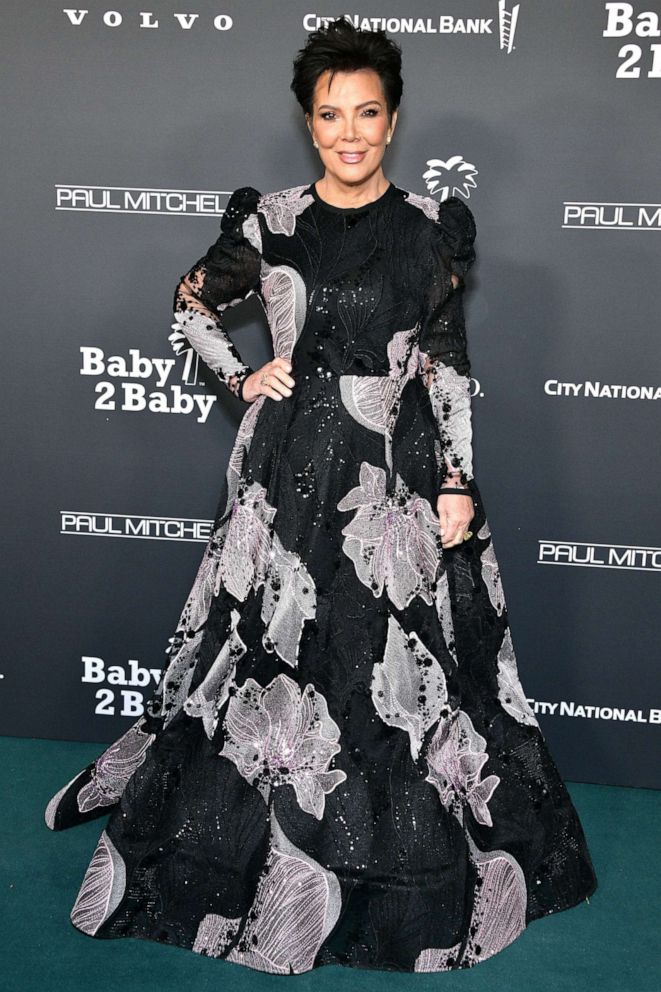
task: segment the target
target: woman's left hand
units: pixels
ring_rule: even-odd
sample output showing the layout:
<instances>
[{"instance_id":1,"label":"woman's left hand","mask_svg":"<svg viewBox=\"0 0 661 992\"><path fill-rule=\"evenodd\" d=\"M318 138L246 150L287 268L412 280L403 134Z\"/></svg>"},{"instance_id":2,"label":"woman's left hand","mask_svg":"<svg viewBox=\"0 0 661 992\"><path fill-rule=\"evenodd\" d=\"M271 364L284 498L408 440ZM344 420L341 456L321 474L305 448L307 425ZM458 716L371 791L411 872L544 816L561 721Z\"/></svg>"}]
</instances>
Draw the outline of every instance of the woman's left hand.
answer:
<instances>
[{"instance_id":1,"label":"woman's left hand","mask_svg":"<svg viewBox=\"0 0 661 992\"><path fill-rule=\"evenodd\" d=\"M440 494L437 499L437 511L440 523L440 530L443 547L452 547L463 543L463 535L475 515L474 500L467 489L467 495L444 493Z\"/></svg>"}]
</instances>

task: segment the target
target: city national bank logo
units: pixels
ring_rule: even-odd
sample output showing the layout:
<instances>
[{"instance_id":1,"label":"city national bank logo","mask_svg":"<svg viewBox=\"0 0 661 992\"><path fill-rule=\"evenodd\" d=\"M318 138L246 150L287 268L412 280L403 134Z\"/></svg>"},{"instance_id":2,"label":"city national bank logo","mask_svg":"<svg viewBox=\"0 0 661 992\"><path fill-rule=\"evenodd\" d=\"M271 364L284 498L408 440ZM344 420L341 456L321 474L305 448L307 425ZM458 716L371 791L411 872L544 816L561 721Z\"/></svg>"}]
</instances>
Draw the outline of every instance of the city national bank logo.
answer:
<instances>
[{"instance_id":1,"label":"city national bank logo","mask_svg":"<svg viewBox=\"0 0 661 992\"><path fill-rule=\"evenodd\" d=\"M471 190L476 188L475 176L479 173L474 165L465 161L461 155L455 155L446 160L440 159L428 159L426 163L427 168L422 177L431 196L437 196L441 202L451 196L462 196L469 198Z\"/></svg>"},{"instance_id":2,"label":"city national bank logo","mask_svg":"<svg viewBox=\"0 0 661 992\"><path fill-rule=\"evenodd\" d=\"M564 201L561 228L587 230L632 231L657 232L661 231L661 203L578 201Z\"/></svg>"},{"instance_id":3,"label":"city national bank logo","mask_svg":"<svg viewBox=\"0 0 661 992\"><path fill-rule=\"evenodd\" d=\"M81 362L80 375L96 378L94 409L102 411L150 412L154 413L194 415L197 422L205 423L217 398L214 394L186 392L178 383L169 381L178 359L145 356L137 349L129 349L127 358L121 355L106 356L102 348L91 346L80 346ZM196 385L199 356L191 349L187 349L182 372L182 382L187 385Z\"/></svg>"},{"instance_id":4,"label":"city national bank logo","mask_svg":"<svg viewBox=\"0 0 661 992\"><path fill-rule=\"evenodd\" d=\"M651 708L646 710L620 706L601 706L590 704L578 704L573 701L560 700L555 702L527 699L529 704L536 715L547 716L558 716L579 719L591 719L618 722L632 722L655 725L661 724L661 709Z\"/></svg>"},{"instance_id":5,"label":"city national bank logo","mask_svg":"<svg viewBox=\"0 0 661 992\"><path fill-rule=\"evenodd\" d=\"M89 536L99 536L117 538L196 542L208 542L212 532L213 521L205 519L146 516L85 511L68 511L60 510L60 533L66 535Z\"/></svg>"},{"instance_id":6,"label":"city national bank logo","mask_svg":"<svg viewBox=\"0 0 661 992\"><path fill-rule=\"evenodd\" d=\"M624 570L638 570L661 573L661 548L597 543L540 540L537 563L580 567L609 568Z\"/></svg>"},{"instance_id":7,"label":"city national bank logo","mask_svg":"<svg viewBox=\"0 0 661 992\"><path fill-rule=\"evenodd\" d=\"M549 379L544 382L544 390L545 394L556 397L638 400L661 400L661 385L639 385L608 383L604 383L599 380L585 380L581 382L565 382L553 379Z\"/></svg>"},{"instance_id":8,"label":"city national bank logo","mask_svg":"<svg viewBox=\"0 0 661 992\"><path fill-rule=\"evenodd\" d=\"M494 30L494 17L458 17L453 14L442 13L432 17L386 15L343 14L343 17L351 22L355 28L362 30L383 30L389 34L421 34L498 35L500 49L510 55L515 48L514 41L520 7L519 3L511 5L504 0L498 0L498 27ZM334 21L338 15L325 16L311 13L303 17L303 26L305 30L311 32Z\"/></svg>"}]
</instances>

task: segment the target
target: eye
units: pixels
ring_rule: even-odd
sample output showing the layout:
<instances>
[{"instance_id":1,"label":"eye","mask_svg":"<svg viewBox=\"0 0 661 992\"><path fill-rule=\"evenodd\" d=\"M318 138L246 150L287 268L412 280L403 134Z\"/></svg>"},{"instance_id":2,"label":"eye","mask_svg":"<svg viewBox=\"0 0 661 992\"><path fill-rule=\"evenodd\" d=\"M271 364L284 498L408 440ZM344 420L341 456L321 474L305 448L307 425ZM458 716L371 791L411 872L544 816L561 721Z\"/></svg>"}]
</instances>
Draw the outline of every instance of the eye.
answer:
<instances>
[{"instance_id":1,"label":"eye","mask_svg":"<svg viewBox=\"0 0 661 992\"><path fill-rule=\"evenodd\" d=\"M377 108L368 108L363 111L363 115L367 115L372 117L377 116L379 112ZM320 116L325 120L331 119L335 116L334 112L330 111L324 111L326 112L321 112Z\"/></svg>"}]
</instances>

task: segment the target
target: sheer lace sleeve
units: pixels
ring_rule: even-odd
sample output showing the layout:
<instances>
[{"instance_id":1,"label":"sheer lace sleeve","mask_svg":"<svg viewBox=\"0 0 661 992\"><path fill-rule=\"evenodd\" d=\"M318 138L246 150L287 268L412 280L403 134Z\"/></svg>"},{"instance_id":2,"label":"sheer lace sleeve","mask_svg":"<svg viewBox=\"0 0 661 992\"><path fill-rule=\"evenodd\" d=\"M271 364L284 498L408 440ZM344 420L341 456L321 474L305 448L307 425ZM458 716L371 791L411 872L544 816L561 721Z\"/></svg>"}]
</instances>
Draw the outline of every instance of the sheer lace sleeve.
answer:
<instances>
[{"instance_id":1,"label":"sheer lace sleeve","mask_svg":"<svg viewBox=\"0 0 661 992\"><path fill-rule=\"evenodd\" d=\"M447 469L447 482L464 486L473 478L472 455L472 422L470 384L470 362L468 357L463 307L464 278L475 259L474 243L476 231L473 215L464 202L455 196L438 204L439 210L430 234L430 242L426 247L424 306L420 337L420 371L429 393L432 407L438 426L442 453ZM456 289L452 280L453 273L458 279Z\"/></svg>"},{"instance_id":2,"label":"sheer lace sleeve","mask_svg":"<svg viewBox=\"0 0 661 992\"><path fill-rule=\"evenodd\" d=\"M241 187L233 192L220 222L220 235L204 256L181 278L175 292L173 306L176 323L169 339L177 355L191 345L207 365L233 394L240 395L240 388L244 380L253 370L244 363L223 326L222 313L251 295L260 285L261 243L259 223L256 211L260 193L252 187Z\"/></svg>"}]
</instances>

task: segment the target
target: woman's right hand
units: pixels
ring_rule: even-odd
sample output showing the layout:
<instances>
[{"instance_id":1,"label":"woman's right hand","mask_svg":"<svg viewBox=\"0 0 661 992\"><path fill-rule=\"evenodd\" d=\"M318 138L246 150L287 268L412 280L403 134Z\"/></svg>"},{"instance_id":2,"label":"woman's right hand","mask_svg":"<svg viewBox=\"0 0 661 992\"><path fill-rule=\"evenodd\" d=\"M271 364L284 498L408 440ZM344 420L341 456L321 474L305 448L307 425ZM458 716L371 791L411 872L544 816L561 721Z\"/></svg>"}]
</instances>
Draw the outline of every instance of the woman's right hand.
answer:
<instances>
[{"instance_id":1,"label":"woman's right hand","mask_svg":"<svg viewBox=\"0 0 661 992\"><path fill-rule=\"evenodd\" d=\"M289 374L292 368L291 362L278 356L253 373L246 377L243 386L243 399L250 403L262 394L279 401L292 395L292 388L295 384L294 380Z\"/></svg>"}]
</instances>

